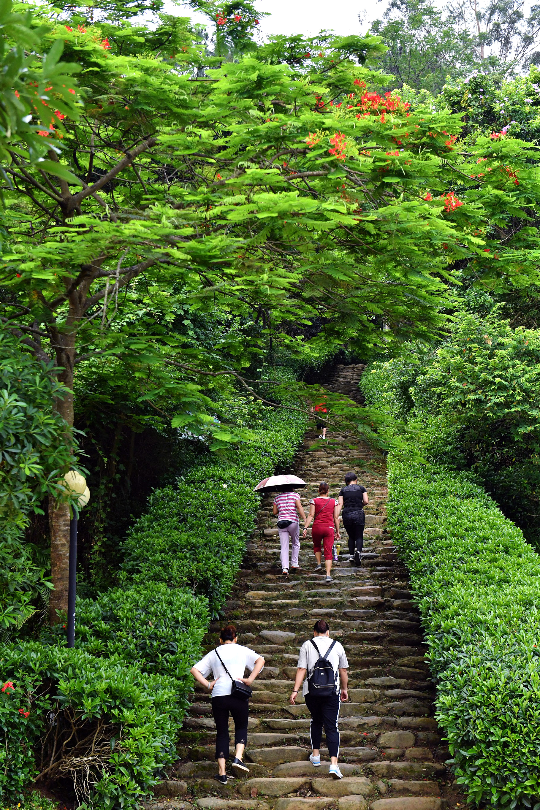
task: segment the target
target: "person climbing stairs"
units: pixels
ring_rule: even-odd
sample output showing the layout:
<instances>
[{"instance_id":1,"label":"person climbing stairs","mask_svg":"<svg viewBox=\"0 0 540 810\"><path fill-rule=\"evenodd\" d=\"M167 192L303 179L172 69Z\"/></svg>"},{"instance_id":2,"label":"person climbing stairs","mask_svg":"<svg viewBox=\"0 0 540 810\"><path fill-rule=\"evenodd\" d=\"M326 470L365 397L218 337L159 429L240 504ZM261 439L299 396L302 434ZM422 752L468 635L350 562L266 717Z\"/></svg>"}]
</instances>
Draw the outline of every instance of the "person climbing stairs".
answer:
<instances>
[{"instance_id":1,"label":"person climbing stairs","mask_svg":"<svg viewBox=\"0 0 540 810\"><path fill-rule=\"evenodd\" d=\"M309 484L301 494L305 510L323 479L330 484L330 495L337 496L346 472L353 469L369 493L362 566L350 566L346 547L332 573L334 582L326 586L324 572L316 572L310 537L301 544L300 570L286 580L281 576L278 535L272 511L272 496L264 496L258 515L258 526L248 547L236 584L225 609L225 619L236 624L240 641L264 657L267 664L253 686L245 761L250 771L222 786L215 781L214 730L209 695L197 689L179 741L178 760L156 790L158 798L147 805L153 809L238 810L453 810L467 806L444 763L450 757L434 717L434 689L426 659L419 614L412 601L406 568L401 562L386 528L386 471L383 456L350 431L334 428L328 441L319 441L315 429L309 431L295 460L295 471ZM295 706L289 703L300 644L310 637L317 617L329 622L332 636L345 645L349 661L349 702L341 704L339 725L341 734L340 767L344 778L335 782L329 775L329 752L321 748L321 766L315 769L310 761L309 714L300 694ZM326 389L362 402L358 384L364 365L338 366ZM207 649L214 647L219 629L216 623L208 630Z\"/></svg>"}]
</instances>

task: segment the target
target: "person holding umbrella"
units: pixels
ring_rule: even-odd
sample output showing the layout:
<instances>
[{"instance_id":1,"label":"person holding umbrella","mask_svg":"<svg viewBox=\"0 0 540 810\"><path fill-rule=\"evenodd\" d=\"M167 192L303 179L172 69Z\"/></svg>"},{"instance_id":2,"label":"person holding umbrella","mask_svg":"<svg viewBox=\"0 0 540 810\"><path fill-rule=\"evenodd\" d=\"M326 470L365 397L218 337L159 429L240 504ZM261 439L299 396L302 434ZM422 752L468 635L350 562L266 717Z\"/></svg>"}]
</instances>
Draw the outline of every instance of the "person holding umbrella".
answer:
<instances>
[{"instance_id":1,"label":"person holding umbrella","mask_svg":"<svg viewBox=\"0 0 540 810\"><path fill-rule=\"evenodd\" d=\"M262 493L272 492L277 490L279 494L274 498L273 509L273 514L278 517L277 525L279 532L281 551L281 563L284 576L289 574L289 544L292 540L291 567L294 571L299 569L298 560L300 544L299 537L299 516L305 521L305 514L298 494L294 488L305 487L306 483L300 478L291 474L272 476L263 480L255 487L255 491Z\"/></svg>"}]
</instances>

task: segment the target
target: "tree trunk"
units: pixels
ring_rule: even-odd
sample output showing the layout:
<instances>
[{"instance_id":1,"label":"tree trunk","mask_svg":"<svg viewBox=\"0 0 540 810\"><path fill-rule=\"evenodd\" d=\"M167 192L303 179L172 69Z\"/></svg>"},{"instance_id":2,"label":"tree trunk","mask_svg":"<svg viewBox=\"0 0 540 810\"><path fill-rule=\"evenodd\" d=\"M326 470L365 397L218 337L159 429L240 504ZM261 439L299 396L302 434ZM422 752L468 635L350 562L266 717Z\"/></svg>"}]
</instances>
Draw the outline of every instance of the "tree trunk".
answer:
<instances>
[{"instance_id":1,"label":"tree trunk","mask_svg":"<svg viewBox=\"0 0 540 810\"><path fill-rule=\"evenodd\" d=\"M57 611L67 613L68 603L69 568L70 518L69 504L55 501L51 496L49 502L49 523L51 543L51 570L54 589L51 593L49 605L49 619L51 626L62 620ZM61 332L55 328L52 331L52 343L55 348L57 365L61 370L58 376L60 381L68 388L69 393L63 398L58 398L54 406L67 423L66 442L73 443L72 430L74 422L74 408L73 385L76 335L74 327L77 321L77 307L70 304L70 310L66 326L69 331Z\"/></svg>"},{"instance_id":2,"label":"tree trunk","mask_svg":"<svg viewBox=\"0 0 540 810\"><path fill-rule=\"evenodd\" d=\"M58 610L67 614L68 598L69 554L70 536L70 514L69 505L65 503L56 504L53 499L49 497L49 523L51 539L51 572L54 589L51 593L49 605L49 619L51 626L62 620L63 616L58 614Z\"/></svg>"}]
</instances>

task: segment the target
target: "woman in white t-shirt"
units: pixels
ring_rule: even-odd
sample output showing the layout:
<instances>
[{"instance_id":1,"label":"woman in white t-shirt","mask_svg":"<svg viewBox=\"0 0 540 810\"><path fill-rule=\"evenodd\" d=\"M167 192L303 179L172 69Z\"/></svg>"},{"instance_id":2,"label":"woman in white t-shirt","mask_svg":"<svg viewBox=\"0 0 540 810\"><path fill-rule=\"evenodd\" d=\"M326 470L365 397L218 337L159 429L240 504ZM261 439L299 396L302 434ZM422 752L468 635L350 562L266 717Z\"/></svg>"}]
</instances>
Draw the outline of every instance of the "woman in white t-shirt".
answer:
<instances>
[{"instance_id":1,"label":"woman in white t-shirt","mask_svg":"<svg viewBox=\"0 0 540 810\"><path fill-rule=\"evenodd\" d=\"M235 728L235 755L232 762L232 767L244 771L249 771L242 759L247 740L249 701L231 694L233 680L240 680L250 686L263 668L265 659L247 647L237 644L237 634L234 625L228 625L221 630L219 648L210 652L191 668L191 674L201 685L212 691L211 705L216 727L216 755L219 771L217 778L222 784L227 784L226 759L229 755L229 732L228 727L229 713L233 717ZM246 668L251 672L250 677L244 678ZM212 681L206 680L212 672Z\"/></svg>"}]
</instances>

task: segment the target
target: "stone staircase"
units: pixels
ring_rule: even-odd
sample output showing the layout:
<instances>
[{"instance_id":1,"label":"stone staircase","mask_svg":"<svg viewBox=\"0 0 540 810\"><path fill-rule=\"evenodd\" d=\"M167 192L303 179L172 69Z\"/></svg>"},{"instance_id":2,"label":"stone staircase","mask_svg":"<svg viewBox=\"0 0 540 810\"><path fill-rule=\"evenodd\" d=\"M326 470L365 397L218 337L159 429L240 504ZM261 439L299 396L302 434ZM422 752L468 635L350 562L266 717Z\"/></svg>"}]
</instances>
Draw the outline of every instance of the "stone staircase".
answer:
<instances>
[{"instance_id":1,"label":"stone staircase","mask_svg":"<svg viewBox=\"0 0 540 810\"><path fill-rule=\"evenodd\" d=\"M333 570L334 582L326 586L323 574L314 574L315 562L310 540L301 542L300 571L286 579L281 575L278 535L271 509L272 497L264 497L258 516L258 527L250 543L233 593L226 607L226 621L236 623L240 641L265 657L266 666L254 685L245 758L251 770L245 777L236 775L225 787L215 781L214 730L209 695L197 690L179 742L179 760L156 790L159 797L147 807L219 810L413 810L450 810L467 807L444 764L449 755L434 719L434 691L427 666L419 616L411 600L406 569L401 563L385 528L386 474L383 458L351 432L329 428L327 442L319 441L314 430L308 432L295 464L296 472L309 483L301 493L305 511L321 480L329 482L331 495L337 495L347 471L355 469L371 500L367 508L363 564L359 569L350 566L344 553ZM311 636L316 618L327 618L331 636L342 641L349 659L349 702L342 704L340 715L342 781L332 780L327 773L329 760L323 737L322 766L316 770L309 761L309 715L301 694L293 707L289 702L300 644ZM364 366L338 366L327 389L361 401L358 382ZM208 650L217 644L219 626L211 626L207 639ZM346 534L341 539L346 552Z\"/></svg>"}]
</instances>

